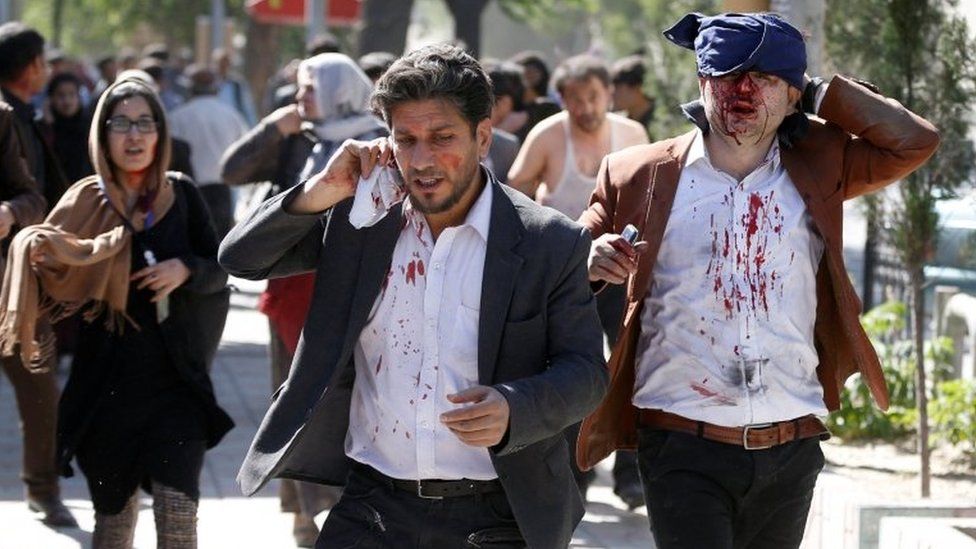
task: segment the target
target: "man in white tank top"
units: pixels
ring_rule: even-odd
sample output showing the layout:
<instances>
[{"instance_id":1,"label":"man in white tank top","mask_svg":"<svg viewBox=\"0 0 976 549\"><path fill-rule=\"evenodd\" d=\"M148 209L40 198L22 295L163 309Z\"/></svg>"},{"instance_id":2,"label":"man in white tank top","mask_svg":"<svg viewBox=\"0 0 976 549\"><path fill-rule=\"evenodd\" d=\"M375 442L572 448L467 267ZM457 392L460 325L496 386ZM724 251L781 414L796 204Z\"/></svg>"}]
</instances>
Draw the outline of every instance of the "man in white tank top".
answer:
<instances>
[{"instance_id":1,"label":"man in white tank top","mask_svg":"<svg viewBox=\"0 0 976 549\"><path fill-rule=\"evenodd\" d=\"M565 110L542 121L530 132L508 175L508 184L522 191L540 203L553 208L576 220L588 206L590 196L596 186L596 176L603 158L608 154L630 146L648 143L646 130L638 123L609 111L611 96L609 70L601 60L589 55L581 55L567 59L555 70L553 78ZM632 509L643 505L643 496L633 452L617 452L614 467L615 493ZM604 330L612 348L616 339L624 302L623 286L611 286L597 296L598 307ZM573 468L584 499L593 474L580 473L573 461ZM579 424L567 430L567 437L574 448Z\"/></svg>"}]
</instances>

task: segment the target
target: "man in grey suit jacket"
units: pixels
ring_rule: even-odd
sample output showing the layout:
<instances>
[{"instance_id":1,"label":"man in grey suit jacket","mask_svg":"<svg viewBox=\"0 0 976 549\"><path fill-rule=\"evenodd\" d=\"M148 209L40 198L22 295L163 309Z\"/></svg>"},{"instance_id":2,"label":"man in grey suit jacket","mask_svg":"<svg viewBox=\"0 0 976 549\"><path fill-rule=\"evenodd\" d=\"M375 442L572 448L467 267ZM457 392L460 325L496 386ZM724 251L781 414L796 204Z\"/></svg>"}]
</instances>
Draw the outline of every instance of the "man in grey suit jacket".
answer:
<instances>
[{"instance_id":1,"label":"man in grey suit jacket","mask_svg":"<svg viewBox=\"0 0 976 549\"><path fill-rule=\"evenodd\" d=\"M253 494L273 476L346 486L343 498L329 514L316 547L437 547L490 546L554 548L567 546L584 510L570 470L563 429L584 417L601 399L607 384L600 325L585 269L591 238L574 223L499 184L481 165L491 142L491 89L483 70L472 57L452 46L430 46L399 59L378 83L372 102L390 126L391 140L346 143L319 175L263 204L248 220L234 228L222 244L219 261L232 274L256 280L315 270L315 292L290 376L276 394L237 477L244 493ZM403 186L384 186L373 172L394 164ZM374 208L367 224L359 218L363 207ZM404 201L387 200L398 192L407 194Z\"/></svg>"}]
</instances>

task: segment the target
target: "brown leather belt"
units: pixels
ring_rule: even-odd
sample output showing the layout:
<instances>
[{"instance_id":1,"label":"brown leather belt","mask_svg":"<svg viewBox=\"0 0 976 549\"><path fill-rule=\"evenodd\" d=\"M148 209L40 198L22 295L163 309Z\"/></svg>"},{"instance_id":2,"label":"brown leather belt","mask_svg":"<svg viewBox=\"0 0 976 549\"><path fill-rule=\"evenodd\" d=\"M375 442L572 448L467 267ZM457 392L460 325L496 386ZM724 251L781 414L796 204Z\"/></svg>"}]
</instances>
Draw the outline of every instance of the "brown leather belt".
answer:
<instances>
[{"instance_id":1,"label":"brown leather belt","mask_svg":"<svg viewBox=\"0 0 976 549\"><path fill-rule=\"evenodd\" d=\"M747 450L755 450L766 449L793 441L814 437L824 440L830 437L829 429L815 416L809 415L789 420L772 423L754 424L741 427L723 427L701 421L697 421L659 410L640 409L639 422L641 426L691 434L712 441L739 446Z\"/></svg>"}]
</instances>

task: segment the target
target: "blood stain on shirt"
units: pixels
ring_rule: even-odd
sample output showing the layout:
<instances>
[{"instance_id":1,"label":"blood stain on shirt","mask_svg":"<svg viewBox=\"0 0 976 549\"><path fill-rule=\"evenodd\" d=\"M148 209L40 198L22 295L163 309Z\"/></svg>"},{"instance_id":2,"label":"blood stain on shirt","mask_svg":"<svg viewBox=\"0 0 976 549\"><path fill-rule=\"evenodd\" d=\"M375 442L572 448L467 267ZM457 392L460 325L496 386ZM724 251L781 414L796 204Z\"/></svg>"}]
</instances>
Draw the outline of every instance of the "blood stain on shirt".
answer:
<instances>
[{"instance_id":1,"label":"blood stain on shirt","mask_svg":"<svg viewBox=\"0 0 976 549\"><path fill-rule=\"evenodd\" d=\"M727 406L734 406L737 404L735 399L732 398L717 391L712 390L699 383L691 383L690 388L695 392L707 399L711 399L716 405Z\"/></svg>"},{"instance_id":2,"label":"blood stain on shirt","mask_svg":"<svg viewBox=\"0 0 976 549\"><path fill-rule=\"evenodd\" d=\"M406 283L416 285L416 261L412 259L406 268L405 279Z\"/></svg>"}]
</instances>

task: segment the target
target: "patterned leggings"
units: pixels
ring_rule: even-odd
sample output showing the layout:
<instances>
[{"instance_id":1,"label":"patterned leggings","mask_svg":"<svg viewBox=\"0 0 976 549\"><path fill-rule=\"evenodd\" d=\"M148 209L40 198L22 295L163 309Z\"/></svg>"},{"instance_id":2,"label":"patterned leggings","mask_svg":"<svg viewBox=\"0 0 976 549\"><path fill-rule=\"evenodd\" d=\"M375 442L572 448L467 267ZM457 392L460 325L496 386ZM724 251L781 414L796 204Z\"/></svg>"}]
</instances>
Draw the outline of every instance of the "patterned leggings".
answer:
<instances>
[{"instance_id":1,"label":"patterned leggings","mask_svg":"<svg viewBox=\"0 0 976 549\"><path fill-rule=\"evenodd\" d=\"M154 481L152 485L153 499L153 510L157 535L157 548L162 549L197 549L197 533L196 528L198 501L172 488ZM130 498L121 512L113 515L95 513L95 526L92 541L94 549L129 549L133 547L135 529L138 517L138 489Z\"/></svg>"}]
</instances>

